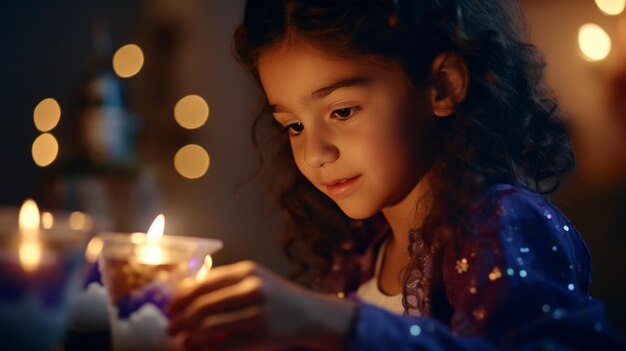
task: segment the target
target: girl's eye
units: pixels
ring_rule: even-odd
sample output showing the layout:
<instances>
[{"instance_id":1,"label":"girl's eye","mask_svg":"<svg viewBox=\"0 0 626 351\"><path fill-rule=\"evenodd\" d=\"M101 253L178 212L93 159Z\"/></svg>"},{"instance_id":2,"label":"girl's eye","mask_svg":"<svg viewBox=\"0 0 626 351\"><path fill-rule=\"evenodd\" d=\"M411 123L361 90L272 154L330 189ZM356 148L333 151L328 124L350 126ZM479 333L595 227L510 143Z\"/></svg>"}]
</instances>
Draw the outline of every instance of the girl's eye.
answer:
<instances>
[{"instance_id":1,"label":"girl's eye","mask_svg":"<svg viewBox=\"0 0 626 351\"><path fill-rule=\"evenodd\" d=\"M356 106L354 107L350 107L338 109L333 111L331 115L332 116L337 118L340 120L346 120L354 116L354 114L360 110L360 108Z\"/></svg>"},{"instance_id":2,"label":"girl's eye","mask_svg":"<svg viewBox=\"0 0 626 351\"><path fill-rule=\"evenodd\" d=\"M294 123L293 123L286 126L285 129L288 129L291 135L295 135L294 136L299 134L303 131L304 127L302 123L298 122Z\"/></svg>"}]
</instances>

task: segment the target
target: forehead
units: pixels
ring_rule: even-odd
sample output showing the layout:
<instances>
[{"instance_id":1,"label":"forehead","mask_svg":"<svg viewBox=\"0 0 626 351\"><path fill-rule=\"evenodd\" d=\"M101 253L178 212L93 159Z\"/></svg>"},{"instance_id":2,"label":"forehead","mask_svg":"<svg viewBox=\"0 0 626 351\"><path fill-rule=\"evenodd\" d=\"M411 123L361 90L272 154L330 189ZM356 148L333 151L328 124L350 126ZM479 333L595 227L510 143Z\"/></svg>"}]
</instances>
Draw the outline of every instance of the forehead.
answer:
<instances>
[{"instance_id":1,"label":"forehead","mask_svg":"<svg viewBox=\"0 0 626 351\"><path fill-rule=\"evenodd\" d=\"M372 60L343 58L332 55L311 45L303 44L291 45L279 44L261 51L258 62L258 70L260 79L269 101L279 103L283 101L291 102L304 99L313 92L329 84L342 79L348 79L356 77L367 77L375 81L397 81L397 83L404 83L404 76L398 65L386 64Z\"/></svg>"}]
</instances>

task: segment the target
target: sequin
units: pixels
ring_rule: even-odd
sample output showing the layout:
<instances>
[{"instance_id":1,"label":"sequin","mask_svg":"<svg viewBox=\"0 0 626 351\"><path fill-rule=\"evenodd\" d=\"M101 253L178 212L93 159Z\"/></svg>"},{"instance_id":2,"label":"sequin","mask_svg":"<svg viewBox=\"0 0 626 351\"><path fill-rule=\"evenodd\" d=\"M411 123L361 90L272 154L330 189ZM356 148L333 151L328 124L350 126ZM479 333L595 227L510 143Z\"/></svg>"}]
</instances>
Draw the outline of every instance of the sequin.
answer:
<instances>
[{"instance_id":1,"label":"sequin","mask_svg":"<svg viewBox=\"0 0 626 351\"><path fill-rule=\"evenodd\" d=\"M469 292L472 294L476 294L477 290L476 287L470 287Z\"/></svg>"},{"instance_id":2,"label":"sequin","mask_svg":"<svg viewBox=\"0 0 626 351\"><path fill-rule=\"evenodd\" d=\"M506 208L502 206L500 206L500 207L496 209L496 214L500 216L506 216Z\"/></svg>"},{"instance_id":3,"label":"sequin","mask_svg":"<svg viewBox=\"0 0 626 351\"><path fill-rule=\"evenodd\" d=\"M337 295L338 298L343 299L344 299L345 295L345 293L343 292L338 292Z\"/></svg>"},{"instance_id":4,"label":"sequin","mask_svg":"<svg viewBox=\"0 0 626 351\"><path fill-rule=\"evenodd\" d=\"M415 336L419 336L421 334L421 330L420 326L416 325L412 325L409 330L411 335Z\"/></svg>"},{"instance_id":5,"label":"sequin","mask_svg":"<svg viewBox=\"0 0 626 351\"><path fill-rule=\"evenodd\" d=\"M544 304L542 307L543 312L547 312L546 313L550 312L551 308L552 307L548 304Z\"/></svg>"},{"instance_id":6,"label":"sequin","mask_svg":"<svg viewBox=\"0 0 626 351\"><path fill-rule=\"evenodd\" d=\"M341 269L341 265L339 263L335 263L334 265L333 263L332 270L336 272L340 270Z\"/></svg>"},{"instance_id":7,"label":"sequin","mask_svg":"<svg viewBox=\"0 0 626 351\"><path fill-rule=\"evenodd\" d=\"M568 290L573 291L575 287L574 284L570 283L569 285L568 283Z\"/></svg>"},{"instance_id":8,"label":"sequin","mask_svg":"<svg viewBox=\"0 0 626 351\"><path fill-rule=\"evenodd\" d=\"M565 231L569 231L571 229L566 225L564 225L563 228Z\"/></svg>"},{"instance_id":9,"label":"sequin","mask_svg":"<svg viewBox=\"0 0 626 351\"><path fill-rule=\"evenodd\" d=\"M521 257L517 257L517 261L519 265L523 265L524 263L522 258Z\"/></svg>"},{"instance_id":10,"label":"sequin","mask_svg":"<svg viewBox=\"0 0 626 351\"><path fill-rule=\"evenodd\" d=\"M456 262L456 268L459 274L460 274L467 271L469 266L466 258L464 258Z\"/></svg>"},{"instance_id":11,"label":"sequin","mask_svg":"<svg viewBox=\"0 0 626 351\"><path fill-rule=\"evenodd\" d=\"M529 253L530 251L531 250L527 247L523 248L520 248L520 253Z\"/></svg>"},{"instance_id":12,"label":"sequin","mask_svg":"<svg viewBox=\"0 0 626 351\"><path fill-rule=\"evenodd\" d=\"M514 269L512 268L508 268L507 271L507 275L509 276L513 276L514 274Z\"/></svg>"},{"instance_id":13,"label":"sequin","mask_svg":"<svg viewBox=\"0 0 626 351\"><path fill-rule=\"evenodd\" d=\"M519 271L519 276L523 278L525 278L527 275L527 271L522 269L522 270Z\"/></svg>"},{"instance_id":14,"label":"sequin","mask_svg":"<svg viewBox=\"0 0 626 351\"><path fill-rule=\"evenodd\" d=\"M489 279L492 281L494 281L500 278L501 276L501 272L498 267L494 267L492 271L489 274Z\"/></svg>"},{"instance_id":15,"label":"sequin","mask_svg":"<svg viewBox=\"0 0 626 351\"><path fill-rule=\"evenodd\" d=\"M485 309L481 307L479 307L473 311L473 315L475 319L480 320L484 319L485 315Z\"/></svg>"},{"instance_id":16,"label":"sequin","mask_svg":"<svg viewBox=\"0 0 626 351\"><path fill-rule=\"evenodd\" d=\"M557 246L555 245L553 246L552 247L552 251L555 252L558 250Z\"/></svg>"},{"instance_id":17,"label":"sequin","mask_svg":"<svg viewBox=\"0 0 626 351\"><path fill-rule=\"evenodd\" d=\"M553 318L558 319L562 318L565 314L565 311L563 309L557 308L553 313Z\"/></svg>"}]
</instances>

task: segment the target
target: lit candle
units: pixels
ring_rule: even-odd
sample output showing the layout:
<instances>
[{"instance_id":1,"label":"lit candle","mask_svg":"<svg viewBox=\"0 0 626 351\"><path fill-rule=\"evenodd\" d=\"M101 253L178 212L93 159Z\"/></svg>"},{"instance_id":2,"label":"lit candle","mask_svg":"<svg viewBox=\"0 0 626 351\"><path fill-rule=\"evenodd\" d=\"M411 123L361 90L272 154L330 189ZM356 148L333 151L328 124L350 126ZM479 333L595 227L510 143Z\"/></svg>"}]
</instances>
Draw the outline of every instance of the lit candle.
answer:
<instances>
[{"instance_id":1,"label":"lit candle","mask_svg":"<svg viewBox=\"0 0 626 351\"><path fill-rule=\"evenodd\" d=\"M57 219L48 213L41 216L34 200L26 200L20 209L0 209L0 278L0 339L4 348L18 350L38 350L51 349L59 343L64 334L81 278L82 256L85 240L90 231L85 228L78 230L71 228L67 225L69 216L59 214Z\"/></svg>"},{"instance_id":2,"label":"lit candle","mask_svg":"<svg viewBox=\"0 0 626 351\"><path fill-rule=\"evenodd\" d=\"M166 332L168 317L164 310L175 288L184 282L204 279L212 264L211 255L221 249L222 244L220 240L169 235L164 235L165 218L162 214L156 217L147 233L133 233L129 235L122 233L102 233L103 246L100 258L102 277L109 296L109 314L114 350L177 350L180 345L169 337Z\"/></svg>"}]
</instances>

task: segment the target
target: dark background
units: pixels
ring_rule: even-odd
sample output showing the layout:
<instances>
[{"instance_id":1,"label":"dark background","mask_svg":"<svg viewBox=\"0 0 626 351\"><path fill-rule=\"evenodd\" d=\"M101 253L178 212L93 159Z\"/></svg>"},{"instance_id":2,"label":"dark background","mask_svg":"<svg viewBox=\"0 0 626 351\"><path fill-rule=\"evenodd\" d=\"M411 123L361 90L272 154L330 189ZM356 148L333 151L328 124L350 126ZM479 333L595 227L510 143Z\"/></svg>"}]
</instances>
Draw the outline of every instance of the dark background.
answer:
<instances>
[{"instance_id":1,"label":"dark background","mask_svg":"<svg viewBox=\"0 0 626 351\"><path fill-rule=\"evenodd\" d=\"M114 178L124 186L107 194L113 202L120 201L115 192L132 193L120 206L129 210L124 213L108 213L107 230L144 231L159 211L166 214L166 232L219 238L225 241L225 249L214 257L217 265L244 259L254 259L283 274L289 270L276 242L280 221L277 211L273 211L260 179L252 180L235 192L235 185L255 171L256 159L249 138L249 127L260 102L259 90L238 66L230 52L230 37L242 14L243 0L81 1L75 0L43 1L2 2L0 9L0 205L18 206L29 196L46 205L80 211L80 202L52 201L46 197L59 193L54 184L67 180L62 164L72 152L80 113L76 106L77 97L88 74L95 22L102 21L108 25L112 51L128 43L137 43L145 53L145 66L137 76L120 81L127 93L127 109L136 116L137 126L135 176ZM611 18L600 13L592 1L554 1L526 0L525 4L533 40L546 54L548 79L557 91L564 108L569 110L579 167L570 182L552 198L578 228L589 245L594 259L592 295L606 301L609 317L622 331L626 331L626 251L626 140L619 127L626 118L623 111L613 109L611 102L619 72L626 65L625 14ZM33 109L40 100L53 96L62 108L61 121L57 129L61 150L57 164L44 168L35 166L30 153L32 143L39 133L33 125ZM578 50L577 29L586 22L600 23L614 40L612 52L606 60L595 63L584 61ZM211 154L211 165L205 176L196 180L185 179L175 172L172 160L177 149L186 143L199 143ZM188 94L198 94L206 99L212 111L207 124L196 130L186 131L175 124L172 110L177 100Z\"/></svg>"}]
</instances>

